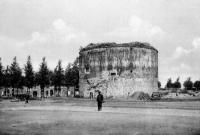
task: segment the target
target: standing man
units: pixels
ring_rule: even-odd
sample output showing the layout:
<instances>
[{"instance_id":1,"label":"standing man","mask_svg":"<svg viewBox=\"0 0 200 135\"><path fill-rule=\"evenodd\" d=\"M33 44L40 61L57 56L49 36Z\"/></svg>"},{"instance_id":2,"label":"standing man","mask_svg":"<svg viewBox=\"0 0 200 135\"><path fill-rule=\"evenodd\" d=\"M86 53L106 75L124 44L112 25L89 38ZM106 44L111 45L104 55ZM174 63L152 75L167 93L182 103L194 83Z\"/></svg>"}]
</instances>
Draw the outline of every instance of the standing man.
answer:
<instances>
[{"instance_id":1,"label":"standing man","mask_svg":"<svg viewBox=\"0 0 200 135\"><path fill-rule=\"evenodd\" d=\"M98 111L101 111L102 109L102 103L104 103L104 98L100 91L98 91L97 102L98 107Z\"/></svg>"},{"instance_id":2,"label":"standing man","mask_svg":"<svg viewBox=\"0 0 200 135\"><path fill-rule=\"evenodd\" d=\"M28 103L29 97L29 93L27 92L25 96L25 103Z\"/></svg>"}]
</instances>

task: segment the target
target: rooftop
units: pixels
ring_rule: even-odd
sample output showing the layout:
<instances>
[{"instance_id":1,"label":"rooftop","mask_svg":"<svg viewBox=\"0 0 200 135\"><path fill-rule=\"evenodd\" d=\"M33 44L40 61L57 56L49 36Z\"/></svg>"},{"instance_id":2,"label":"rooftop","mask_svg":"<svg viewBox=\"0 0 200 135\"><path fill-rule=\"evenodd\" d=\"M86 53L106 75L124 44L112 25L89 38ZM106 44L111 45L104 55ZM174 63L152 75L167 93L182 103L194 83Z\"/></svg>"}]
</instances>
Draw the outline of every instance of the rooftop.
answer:
<instances>
[{"instance_id":1,"label":"rooftop","mask_svg":"<svg viewBox=\"0 0 200 135\"><path fill-rule=\"evenodd\" d=\"M153 47L148 43L142 42L136 42L124 43L118 44L114 42L109 42L107 43L91 43L85 47L81 49L81 51L85 51L97 48L104 48L119 47L131 47L144 48L156 50L158 53L158 50Z\"/></svg>"}]
</instances>

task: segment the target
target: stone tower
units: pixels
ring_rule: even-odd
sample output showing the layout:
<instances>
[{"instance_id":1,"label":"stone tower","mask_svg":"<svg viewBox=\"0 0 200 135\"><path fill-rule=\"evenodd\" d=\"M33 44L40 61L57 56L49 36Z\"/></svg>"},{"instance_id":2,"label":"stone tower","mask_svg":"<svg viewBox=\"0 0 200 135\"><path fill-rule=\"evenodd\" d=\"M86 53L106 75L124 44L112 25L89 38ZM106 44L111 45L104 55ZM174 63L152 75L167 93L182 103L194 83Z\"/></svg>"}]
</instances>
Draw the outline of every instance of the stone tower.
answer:
<instances>
[{"instance_id":1,"label":"stone tower","mask_svg":"<svg viewBox=\"0 0 200 135\"><path fill-rule=\"evenodd\" d=\"M84 97L88 97L90 93L95 93L96 90L100 90L106 97L124 97L131 96L134 92L138 91L142 91L146 93L150 94L154 91L157 91L158 87L157 83L158 81L158 51L147 43L133 42L129 43L118 44L114 43L110 43L90 44L84 48L80 50L79 57L79 88Z\"/></svg>"}]
</instances>

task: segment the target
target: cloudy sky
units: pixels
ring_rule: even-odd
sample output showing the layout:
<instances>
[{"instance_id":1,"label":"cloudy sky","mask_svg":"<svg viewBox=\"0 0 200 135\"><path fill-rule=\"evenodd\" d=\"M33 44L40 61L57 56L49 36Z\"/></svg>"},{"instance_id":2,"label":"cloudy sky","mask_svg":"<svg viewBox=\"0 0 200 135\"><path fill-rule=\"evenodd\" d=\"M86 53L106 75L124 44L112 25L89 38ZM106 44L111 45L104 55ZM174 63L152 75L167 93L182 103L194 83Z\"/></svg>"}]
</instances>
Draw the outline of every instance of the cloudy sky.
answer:
<instances>
[{"instance_id":1,"label":"cloudy sky","mask_svg":"<svg viewBox=\"0 0 200 135\"><path fill-rule=\"evenodd\" d=\"M31 55L35 71L39 69L38 68L43 56L46 56L49 68L53 69L56 65L59 59L61 59L63 63L63 67L66 67L67 63L75 61L74 60L78 55L80 46L85 46L91 42L114 42L119 43L137 41L148 42L153 46L159 50L159 78L164 86L169 77L171 77L173 81L180 76L181 81L183 81L190 76L193 81L200 78L200 0L0 0L0 55L4 66L10 65L14 56L17 56L17 60L22 68L26 61L28 55Z\"/></svg>"}]
</instances>

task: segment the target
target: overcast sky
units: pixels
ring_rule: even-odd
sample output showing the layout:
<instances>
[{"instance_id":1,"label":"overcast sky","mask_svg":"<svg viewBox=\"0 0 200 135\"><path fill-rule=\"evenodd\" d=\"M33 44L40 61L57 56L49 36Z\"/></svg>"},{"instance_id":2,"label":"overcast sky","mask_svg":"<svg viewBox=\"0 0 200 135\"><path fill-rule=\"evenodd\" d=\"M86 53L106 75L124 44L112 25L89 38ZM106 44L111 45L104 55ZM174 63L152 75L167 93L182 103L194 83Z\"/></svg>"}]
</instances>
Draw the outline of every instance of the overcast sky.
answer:
<instances>
[{"instance_id":1,"label":"overcast sky","mask_svg":"<svg viewBox=\"0 0 200 135\"><path fill-rule=\"evenodd\" d=\"M63 67L66 67L67 63L75 61L74 60L78 55L80 46L85 46L91 42L114 42L119 43L137 41L148 42L153 46L159 50L159 78L160 79L163 87L170 76L174 82L179 75L182 82L188 77L192 77L192 80L200 79L200 0L69 0L0 0L0 55L4 66L9 65L12 61L14 56L17 56L17 60L23 68L28 55L31 55L34 70L38 70L39 65L42 61L42 57L45 56L48 62L48 66L52 69L56 66L59 59L61 59L63 63Z\"/></svg>"}]
</instances>

